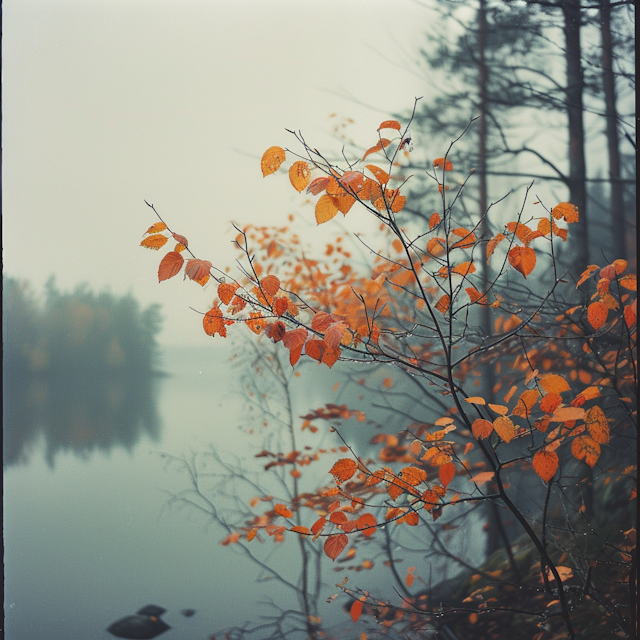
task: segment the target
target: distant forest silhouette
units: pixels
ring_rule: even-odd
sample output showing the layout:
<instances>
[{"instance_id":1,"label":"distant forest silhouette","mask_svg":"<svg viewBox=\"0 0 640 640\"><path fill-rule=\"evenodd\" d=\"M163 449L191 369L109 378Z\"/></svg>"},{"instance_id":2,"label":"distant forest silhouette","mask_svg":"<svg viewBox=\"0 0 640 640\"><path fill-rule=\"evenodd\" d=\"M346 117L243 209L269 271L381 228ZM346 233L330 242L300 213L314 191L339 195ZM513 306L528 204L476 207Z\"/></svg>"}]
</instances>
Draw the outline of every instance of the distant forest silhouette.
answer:
<instances>
[{"instance_id":1,"label":"distant forest silhouette","mask_svg":"<svg viewBox=\"0 0 640 640\"><path fill-rule=\"evenodd\" d=\"M144 433L153 439L158 439L160 427L153 390L155 378L160 375L156 337L161 327L160 306L155 304L143 310L132 295L116 296L108 292L95 293L85 283L68 292L61 292L51 277L47 283L42 301L38 299L27 283L11 277L3 277L3 326L4 466L27 462L43 436L46 460L52 467L57 452L70 451L85 458L96 449L106 451L118 446L130 449Z\"/></svg>"}]
</instances>

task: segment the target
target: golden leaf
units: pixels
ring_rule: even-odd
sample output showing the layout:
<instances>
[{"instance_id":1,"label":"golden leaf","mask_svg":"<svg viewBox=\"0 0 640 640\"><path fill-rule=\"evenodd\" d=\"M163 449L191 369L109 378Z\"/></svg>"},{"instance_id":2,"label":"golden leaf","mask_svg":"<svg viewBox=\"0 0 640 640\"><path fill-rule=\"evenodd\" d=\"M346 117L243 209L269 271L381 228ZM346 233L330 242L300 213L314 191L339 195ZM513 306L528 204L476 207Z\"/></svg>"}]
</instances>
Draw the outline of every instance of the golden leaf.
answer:
<instances>
[{"instance_id":1,"label":"golden leaf","mask_svg":"<svg viewBox=\"0 0 640 640\"><path fill-rule=\"evenodd\" d=\"M267 149L263 155L261 161L261 167L263 178L277 171L286 158L285 150L278 146L274 146Z\"/></svg>"},{"instance_id":2,"label":"golden leaf","mask_svg":"<svg viewBox=\"0 0 640 640\"><path fill-rule=\"evenodd\" d=\"M326 194L317 201L315 209L315 215L318 226L332 219L338 213L339 209L333 197Z\"/></svg>"},{"instance_id":3,"label":"golden leaf","mask_svg":"<svg viewBox=\"0 0 640 640\"><path fill-rule=\"evenodd\" d=\"M289 170L289 178L292 185L299 193L306 188L309 183L310 177L310 172L308 163L303 161L296 161L291 166Z\"/></svg>"}]
</instances>

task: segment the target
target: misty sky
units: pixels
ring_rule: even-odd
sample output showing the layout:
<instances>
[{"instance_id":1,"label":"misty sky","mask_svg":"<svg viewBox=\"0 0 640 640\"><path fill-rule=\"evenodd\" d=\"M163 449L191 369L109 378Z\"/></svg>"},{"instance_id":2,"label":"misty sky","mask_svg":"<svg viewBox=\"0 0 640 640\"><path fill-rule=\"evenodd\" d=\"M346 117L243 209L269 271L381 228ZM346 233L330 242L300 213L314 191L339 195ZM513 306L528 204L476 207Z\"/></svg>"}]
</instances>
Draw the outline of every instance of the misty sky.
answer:
<instances>
[{"instance_id":1,"label":"misty sky","mask_svg":"<svg viewBox=\"0 0 640 640\"><path fill-rule=\"evenodd\" d=\"M190 343L210 340L200 331L200 319L188 306L205 310L216 293L178 280L157 284L157 266L162 255L138 247L143 232L155 220L143 200L151 201L200 256L224 266L235 260L230 221L284 224L291 212L304 217L311 230L314 210L301 207L285 176L262 180L258 158L268 146L293 144L284 128L300 129L314 146L340 147L331 137L332 127L350 116L356 122L348 132L366 145L380 122L391 114L410 109L415 98L430 89L415 67L429 21L429 11L410 0L202 0L8 0L3 3L3 254L5 274L29 280L37 292L52 273L63 290L87 280L98 290L108 287L115 293L133 292L143 303L163 302L166 320L162 343Z\"/></svg>"}]
</instances>

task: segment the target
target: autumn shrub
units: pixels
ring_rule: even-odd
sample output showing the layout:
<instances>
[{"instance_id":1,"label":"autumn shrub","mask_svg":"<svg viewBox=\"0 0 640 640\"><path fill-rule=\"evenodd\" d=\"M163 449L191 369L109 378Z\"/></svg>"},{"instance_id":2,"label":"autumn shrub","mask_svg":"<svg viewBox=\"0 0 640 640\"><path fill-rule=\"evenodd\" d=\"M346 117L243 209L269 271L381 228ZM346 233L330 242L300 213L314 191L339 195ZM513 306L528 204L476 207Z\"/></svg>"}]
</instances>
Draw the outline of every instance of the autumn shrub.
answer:
<instances>
[{"instance_id":1,"label":"autumn shrub","mask_svg":"<svg viewBox=\"0 0 640 640\"><path fill-rule=\"evenodd\" d=\"M636 497L636 278L622 259L586 267L576 282L557 260L557 243L570 243L571 225L581 224L579 210L567 201L549 205L525 195L515 216L487 235L480 230L493 228L495 211L470 214L463 198L472 174L455 173L449 148L424 171L441 203L439 211L411 217L403 190L409 178L403 168L413 145L408 125L389 119L378 127L377 141L359 157L334 160L308 144L301 133L292 133L297 150L270 147L261 158L262 175L274 175L289 158L288 178L295 190L316 197L314 209L318 225L360 206L370 220L365 231L340 236L312 258L291 228L241 227L235 242L245 261L236 278L196 255L184 237L173 232L152 204L159 221L149 228L141 244L156 251L173 240L177 245L162 258L157 276L161 282L180 273L204 287L215 281L217 299L203 314L203 330L222 339L239 324L286 350L292 368L303 358L332 368L339 362L351 363L345 375L369 401L393 419L379 421L371 436L376 455L356 450L344 435L343 423L365 411L336 403L310 410L296 429L332 430L343 453L327 470L333 480L311 493L292 495L287 503L274 504L230 533L229 543L265 535L276 541L296 535L321 546L329 560L338 561L350 543L356 548L406 528L421 533L425 562L403 571L404 588L391 598L340 582L339 588L352 599L350 615L386 633L420 637L445 627L463 637L500 638L519 629L536 638L632 636L636 623L635 501ZM494 555L471 562L447 547L444 531L456 527L461 530L484 505L508 514L513 533L497 530L502 546ZM466 571L447 589L425 588L430 552L433 548ZM308 461L295 448L268 460L300 475ZM490 333L478 319L488 310L493 320ZM541 264L545 265L544 291L536 283ZM483 378L494 380L491 390L483 391ZM392 553L387 560L398 575Z\"/></svg>"}]
</instances>

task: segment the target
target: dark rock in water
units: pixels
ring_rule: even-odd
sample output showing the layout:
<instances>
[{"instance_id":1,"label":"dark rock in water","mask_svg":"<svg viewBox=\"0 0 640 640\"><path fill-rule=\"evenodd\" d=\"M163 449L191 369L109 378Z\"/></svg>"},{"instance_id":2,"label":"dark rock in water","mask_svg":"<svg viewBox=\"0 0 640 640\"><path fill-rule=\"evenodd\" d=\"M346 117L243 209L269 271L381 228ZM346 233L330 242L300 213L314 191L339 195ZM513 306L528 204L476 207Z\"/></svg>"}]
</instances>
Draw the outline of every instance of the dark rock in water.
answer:
<instances>
[{"instance_id":1,"label":"dark rock in water","mask_svg":"<svg viewBox=\"0 0 640 640\"><path fill-rule=\"evenodd\" d=\"M159 618L166 610L155 605L147 605L139 610L137 614L124 617L117 621L107 628L108 632L117 637L133 640L138 640L151 639L172 628Z\"/></svg>"},{"instance_id":2,"label":"dark rock in water","mask_svg":"<svg viewBox=\"0 0 640 640\"><path fill-rule=\"evenodd\" d=\"M156 605L150 604L143 607L137 611L138 615L148 616L159 617L165 613L166 609Z\"/></svg>"},{"instance_id":3,"label":"dark rock in water","mask_svg":"<svg viewBox=\"0 0 640 640\"><path fill-rule=\"evenodd\" d=\"M181 610L181 614L186 617L190 617L193 616L196 612L196 610L188 608Z\"/></svg>"}]
</instances>

